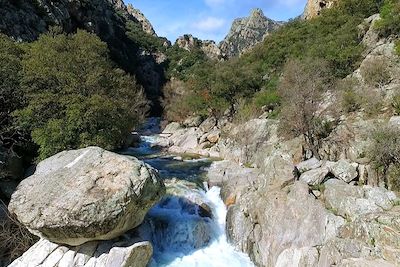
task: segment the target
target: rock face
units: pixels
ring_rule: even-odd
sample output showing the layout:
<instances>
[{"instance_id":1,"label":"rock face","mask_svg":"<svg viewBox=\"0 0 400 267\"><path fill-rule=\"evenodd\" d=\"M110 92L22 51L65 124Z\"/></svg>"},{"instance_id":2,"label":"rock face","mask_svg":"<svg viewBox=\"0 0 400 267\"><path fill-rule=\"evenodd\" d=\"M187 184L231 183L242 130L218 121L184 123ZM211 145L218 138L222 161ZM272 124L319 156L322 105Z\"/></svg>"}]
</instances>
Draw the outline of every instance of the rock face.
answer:
<instances>
[{"instance_id":1,"label":"rock face","mask_svg":"<svg viewBox=\"0 0 400 267\"><path fill-rule=\"evenodd\" d=\"M220 49L216 44L214 41L208 40L201 40L195 37L190 34L187 34L180 37L176 40L175 45L190 52L200 49L208 58L216 60L220 60L223 59L223 56Z\"/></svg>"},{"instance_id":2,"label":"rock face","mask_svg":"<svg viewBox=\"0 0 400 267\"><path fill-rule=\"evenodd\" d=\"M304 19L311 19L319 15L323 9L330 8L339 0L308 0L303 14L302 17Z\"/></svg>"},{"instance_id":3,"label":"rock face","mask_svg":"<svg viewBox=\"0 0 400 267\"><path fill-rule=\"evenodd\" d=\"M229 33L225 38L220 44L219 46L222 52L225 56L229 58L241 55L244 52L255 46L255 45L263 40L266 36L280 27L283 23L275 21L265 17L261 9L253 9L249 17L236 19L233 23Z\"/></svg>"},{"instance_id":4,"label":"rock face","mask_svg":"<svg viewBox=\"0 0 400 267\"><path fill-rule=\"evenodd\" d=\"M118 236L139 225L150 208L161 199L165 192L165 188L156 171L147 165L134 158L129 158L112 153L96 147L91 147L84 149L62 152L39 163L34 174L20 183L16 191L12 196L9 206L10 212L16 214L18 220L26 226L32 233L56 243L76 246L92 240L108 240Z\"/></svg>"},{"instance_id":5,"label":"rock face","mask_svg":"<svg viewBox=\"0 0 400 267\"><path fill-rule=\"evenodd\" d=\"M140 10L136 9L130 4L129 3L126 9L127 13L133 16L142 26L143 31L151 35L156 36L157 36L155 32L153 27L150 22L144 15Z\"/></svg>"},{"instance_id":6,"label":"rock face","mask_svg":"<svg viewBox=\"0 0 400 267\"><path fill-rule=\"evenodd\" d=\"M152 255L152 245L148 242L139 242L135 243L124 241L95 242L90 242L78 247L72 248L56 244L44 239L43 238L19 258L9 265L11 267L34 267L38 266L59 267L73 267L77 266L100 267L110 267L114 266L125 267L146 267Z\"/></svg>"}]
</instances>

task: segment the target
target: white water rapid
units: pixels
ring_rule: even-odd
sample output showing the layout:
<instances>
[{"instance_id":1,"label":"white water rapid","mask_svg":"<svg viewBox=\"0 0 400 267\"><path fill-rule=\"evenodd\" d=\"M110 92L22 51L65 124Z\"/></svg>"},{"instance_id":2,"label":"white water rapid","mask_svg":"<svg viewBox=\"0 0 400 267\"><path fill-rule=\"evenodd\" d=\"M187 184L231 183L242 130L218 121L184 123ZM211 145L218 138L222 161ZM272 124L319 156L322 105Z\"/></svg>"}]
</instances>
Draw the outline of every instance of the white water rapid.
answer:
<instances>
[{"instance_id":1,"label":"white water rapid","mask_svg":"<svg viewBox=\"0 0 400 267\"><path fill-rule=\"evenodd\" d=\"M165 179L173 182L167 186L167 196L157 205L149 210L142 235L152 242L154 251L150 267L241 267L254 266L247 255L236 250L232 245L228 243L225 231L225 225L227 210L220 196L220 188L214 187L207 192L195 184L202 184L201 173L212 163L208 160L180 160L174 156L161 153L152 147L158 136L154 135L143 136L141 145L137 148L128 150L127 154L135 155L159 170L161 176ZM207 207L206 211L200 211L203 204ZM151 125L155 126L154 119Z\"/></svg>"},{"instance_id":2,"label":"white water rapid","mask_svg":"<svg viewBox=\"0 0 400 267\"><path fill-rule=\"evenodd\" d=\"M225 231L226 208L220 197L220 188L214 187L204 194L204 200L212 207L213 218L205 222L208 224L206 228L210 232L202 234L210 234L211 239L206 246L199 248L195 248L197 241L192 238L201 238L201 236L191 233L196 231L200 224L198 220L202 220L198 215L194 215L195 218L190 219L182 207L177 206L178 209L172 214L171 219L179 223L185 224L185 226L177 230L175 227L166 232L165 240L157 240L160 242L167 242L169 246L165 248L159 244L155 244L155 248L153 260L150 266L155 267L163 266L174 267L239 267L254 266L248 256L235 250L233 246L228 243ZM157 207L152 212L162 212L161 208ZM170 207L165 207L164 212L171 212ZM182 240L182 236L189 238L186 240ZM186 230L186 233L182 232L182 229ZM160 251L160 247L166 249Z\"/></svg>"}]
</instances>

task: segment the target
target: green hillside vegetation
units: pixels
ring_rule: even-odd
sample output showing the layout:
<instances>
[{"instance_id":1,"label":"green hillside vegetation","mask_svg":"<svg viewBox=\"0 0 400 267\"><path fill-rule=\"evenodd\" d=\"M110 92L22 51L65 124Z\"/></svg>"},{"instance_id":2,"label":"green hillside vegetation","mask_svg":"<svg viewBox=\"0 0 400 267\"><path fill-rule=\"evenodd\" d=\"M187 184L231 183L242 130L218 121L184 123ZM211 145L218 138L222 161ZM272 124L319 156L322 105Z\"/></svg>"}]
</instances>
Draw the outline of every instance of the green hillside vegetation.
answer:
<instances>
[{"instance_id":1,"label":"green hillside vegetation","mask_svg":"<svg viewBox=\"0 0 400 267\"><path fill-rule=\"evenodd\" d=\"M338 7L323 11L323 15L309 21L295 20L291 21L276 32L267 37L263 43L259 45L250 52L238 58L223 62L216 63L208 62L194 67L186 82L187 93L185 99L179 99L180 104L169 101L169 109L179 106L180 112L186 107L188 116L193 111L197 114L203 115L212 113L216 115L221 114L229 107L235 108L240 113L247 113L251 116L259 115L262 111L261 107L274 110L273 115L277 113L281 102L277 89L280 75L287 60L295 58L300 60L319 59L325 59L332 79L340 79L345 77L359 66L361 55L364 49L360 42L357 26L367 17L378 12L382 1L374 0L363 1L343 0Z\"/></svg>"},{"instance_id":2,"label":"green hillside vegetation","mask_svg":"<svg viewBox=\"0 0 400 267\"><path fill-rule=\"evenodd\" d=\"M36 42L18 45L14 43L5 36L1 36L2 48L0 57L5 76L1 81L1 101L13 101L6 106L1 103L2 111L2 118L6 123L2 124L2 136L7 136L8 132L18 132L18 136L30 136L39 147L39 159L45 158L66 149L71 149L95 145L110 149L114 149L120 147L130 131L142 121L148 109L141 87L137 85L134 78L116 67L109 58L107 45L96 36L83 31L79 31L75 34L68 35L54 32L42 35ZM14 142L18 144L19 140L15 138Z\"/></svg>"}]
</instances>

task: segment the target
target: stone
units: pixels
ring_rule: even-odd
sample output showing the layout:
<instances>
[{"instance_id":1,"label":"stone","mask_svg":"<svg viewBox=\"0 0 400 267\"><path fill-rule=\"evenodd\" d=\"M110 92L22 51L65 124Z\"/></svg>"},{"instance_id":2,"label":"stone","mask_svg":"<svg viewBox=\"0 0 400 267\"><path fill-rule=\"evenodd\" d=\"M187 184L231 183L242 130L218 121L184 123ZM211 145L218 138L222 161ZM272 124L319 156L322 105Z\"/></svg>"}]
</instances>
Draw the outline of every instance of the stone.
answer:
<instances>
[{"instance_id":1,"label":"stone","mask_svg":"<svg viewBox=\"0 0 400 267\"><path fill-rule=\"evenodd\" d=\"M17 189L12 196L9 206L10 212L16 215L18 220L28 228L32 233L53 242L75 246L94 240L106 240L114 238L139 225L150 208L161 199L165 192L165 187L156 170L135 158L119 155L94 146L83 149L62 152L39 163L34 174L21 182Z\"/></svg>"},{"instance_id":2,"label":"stone","mask_svg":"<svg viewBox=\"0 0 400 267\"><path fill-rule=\"evenodd\" d=\"M321 184L329 173L329 169L325 167L321 167L323 168L319 168L307 171L307 172L302 173L299 180L304 182L311 186Z\"/></svg>"},{"instance_id":3,"label":"stone","mask_svg":"<svg viewBox=\"0 0 400 267\"><path fill-rule=\"evenodd\" d=\"M351 163L345 160L341 160L337 162L330 168L331 173L337 178L342 180L347 183L351 182L352 181L356 178L358 177L358 173L357 169L358 165L357 163Z\"/></svg>"},{"instance_id":4,"label":"stone","mask_svg":"<svg viewBox=\"0 0 400 267\"><path fill-rule=\"evenodd\" d=\"M297 182L282 189L274 186L261 188L257 192L250 190L243 194L236 204L228 208L227 222L228 238L237 247L243 251L249 253L252 260L258 266L316 266L318 254L315 248L338 234L340 227L345 224L345 220L328 212L324 207L321 202L309 193L309 187L305 182Z\"/></svg>"},{"instance_id":5,"label":"stone","mask_svg":"<svg viewBox=\"0 0 400 267\"><path fill-rule=\"evenodd\" d=\"M44 239L41 239L19 258L10 264L9 267L22 267L35 266L58 267L74 267L78 266L95 267L111 267L115 266L122 267L146 267L150 261L152 254L152 246L148 241L142 242L101 241L88 242L80 247L68 247L56 244Z\"/></svg>"},{"instance_id":6,"label":"stone","mask_svg":"<svg viewBox=\"0 0 400 267\"><path fill-rule=\"evenodd\" d=\"M389 126L398 127L400 127L400 116L394 116L390 118L389 122Z\"/></svg>"},{"instance_id":7,"label":"stone","mask_svg":"<svg viewBox=\"0 0 400 267\"><path fill-rule=\"evenodd\" d=\"M190 117L186 119L183 123L184 126L187 127L198 127L203 121L201 116L196 116L194 117Z\"/></svg>"},{"instance_id":8,"label":"stone","mask_svg":"<svg viewBox=\"0 0 400 267\"><path fill-rule=\"evenodd\" d=\"M210 132L207 136L207 140L212 143L217 143L220 138L221 132L218 130L214 130Z\"/></svg>"},{"instance_id":9,"label":"stone","mask_svg":"<svg viewBox=\"0 0 400 267\"><path fill-rule=\"evenodd\" d=\"M207 141L202 143L199 145L200 150L201 149L207 149L212 147L213 145L211 142Z\"/></svg>"},{"instance_id":10,"label":"stone","mask_svg":"<svg viewBox=\"0 0 400 267\"><path fill-rule=\"evenodd\" d=\"M364 186L365 193L365 197L368 199L372 200L375 204L385 210L389 210L393 208L394 202L397 198L395 194L383 188L378 187Z\"/></svg>"},{"instance_id":11,"label":"stone","mask_svg":"<svg viewBox=\"0 0 400 267\"><path fill-rule=\"evenodd\" d=\"M163 134L172 134L181 129L182 129L181 125L179 123L175 122L172 122L168 124L164 129L162 133Z\"/></svg>"},{"instance_id":12,"label":"stone","mask_svg":"<svg viewBox=\"0 0 400 267\"><path fill-rule=\"evenodd\" d=\"M304 161L296 165L297 168L300 173L302 173L306 172L310 170L316 169L322 166L322 161L319 160L315 158L311 158L311 159Z\"/></svg>"},{"instance_id":13,"label":"stone","mask_svg":"<svg viewBox=\"0 0 400 267\"><path fill-rule=\"evenodd\" d=\"M330 8L333 6L334 6L335 2L337 2L340 0L308 0L304 11L302 15L302 18L305 19L311 19L315 17L320 15L320 14L323 9Z\"/></svg>"},{"instance_id":14,"label":"stone","mask_svg":"<svg viewBox=\"0 0 400 267\"><path fill-rule=\"evenodd\" d=\"M373 199L363 197L365 193L362 187L348 185L348 184L341 180L333 179L329 179L325 184L325 188L324 192L325 200L327 207L331 210L336 214L349 219L354 220L360 216L365 214L378 212L382 212L384 210L377 205Z\"/></svg>"},{"instance_id":15,"label":"stone","mask_svg":"<svg viewBox=\"0 0 400 267\"><path fill-rule=\"evenodd\" d=\"M217 124L217 119L214 117L210 117L203 121L199 127L202 132L207 133L211 131Z\"/></svg>"}]
</instances>

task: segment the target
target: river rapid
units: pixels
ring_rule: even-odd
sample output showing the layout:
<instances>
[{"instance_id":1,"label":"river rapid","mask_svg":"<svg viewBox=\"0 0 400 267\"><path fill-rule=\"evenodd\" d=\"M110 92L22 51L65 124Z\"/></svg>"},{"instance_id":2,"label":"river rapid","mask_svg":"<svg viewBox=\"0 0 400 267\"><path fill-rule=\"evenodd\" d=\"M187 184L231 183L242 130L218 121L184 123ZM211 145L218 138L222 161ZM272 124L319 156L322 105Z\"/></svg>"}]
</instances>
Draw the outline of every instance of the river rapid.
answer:
<instances>
[{"instance_id":1,"label":"river rapid","mask_svg":"<svg viewBox=\"0 0 400 267\"><path fill-rule=\"evenodd\" d=\"M167 196L157 205L150 210L145 221L145 225L142 230L142 236L151 241L154 251L150 267L195 267L246 267L254 266L247 255L237 251L228 243L225 228L227 210L220 196L220 188L214 187L209 189L202 183L206 168L213 162L207 159L189 159L179 156L169 155L161 152L152 146L158 137L154 129L141 137L142 141L139 147L129 149L124 153L137 157L159 170L161 177L165 180L167 188ZM203 206L207 207L206 211L200 208L199 203Z\"/></svg>"}]
</instances>

